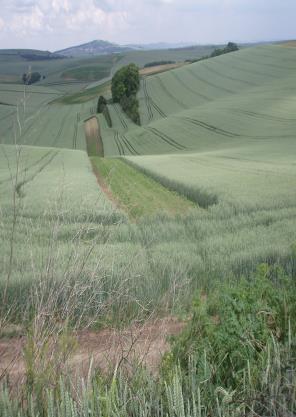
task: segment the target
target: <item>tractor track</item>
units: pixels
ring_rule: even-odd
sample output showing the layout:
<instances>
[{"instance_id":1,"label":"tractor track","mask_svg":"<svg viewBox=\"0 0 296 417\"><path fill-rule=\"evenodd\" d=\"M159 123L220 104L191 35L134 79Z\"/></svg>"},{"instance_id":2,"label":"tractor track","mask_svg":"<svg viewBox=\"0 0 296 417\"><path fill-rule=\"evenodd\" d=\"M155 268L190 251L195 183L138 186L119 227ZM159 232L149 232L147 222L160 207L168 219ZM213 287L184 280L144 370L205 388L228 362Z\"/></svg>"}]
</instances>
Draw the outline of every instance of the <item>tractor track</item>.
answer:
<instances>
[{"instance_id":1,"label":"tractor track","mask_svg":"<svg viewBox=\"0 0 296 417\"><path fill-rule=\"evenodd\" d=\"M164 133L155 128L149 127L145 127L146 130L152 133L164 141L168 144L176 149L181 150L186 150L187 148L177 142Z\"/></svg>"}]
</instances>

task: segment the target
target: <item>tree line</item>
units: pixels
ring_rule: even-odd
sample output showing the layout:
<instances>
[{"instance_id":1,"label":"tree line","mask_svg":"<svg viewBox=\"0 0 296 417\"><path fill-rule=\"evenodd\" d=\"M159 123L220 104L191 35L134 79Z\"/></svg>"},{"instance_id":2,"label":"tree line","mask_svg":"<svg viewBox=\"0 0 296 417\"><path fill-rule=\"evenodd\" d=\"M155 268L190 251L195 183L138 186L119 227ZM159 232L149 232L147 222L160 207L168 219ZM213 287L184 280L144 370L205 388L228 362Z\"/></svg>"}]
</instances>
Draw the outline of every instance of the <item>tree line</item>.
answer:
<instances>
[{"instance_id":1,"label":"tree line","mask_svg":"<svg viewBox=\"0 0 296 417\"><path fill-rule=\"evenodd\" d=\"M219 56L225 54L237 51L239 50L239 48L237 44L233 42L228 42L228 44L223 48L217 48L209 55L202 56L201 58L195 59L187 59L186 62L193 63L197 62L211 58Z\"/></svg>"}]
</instances>

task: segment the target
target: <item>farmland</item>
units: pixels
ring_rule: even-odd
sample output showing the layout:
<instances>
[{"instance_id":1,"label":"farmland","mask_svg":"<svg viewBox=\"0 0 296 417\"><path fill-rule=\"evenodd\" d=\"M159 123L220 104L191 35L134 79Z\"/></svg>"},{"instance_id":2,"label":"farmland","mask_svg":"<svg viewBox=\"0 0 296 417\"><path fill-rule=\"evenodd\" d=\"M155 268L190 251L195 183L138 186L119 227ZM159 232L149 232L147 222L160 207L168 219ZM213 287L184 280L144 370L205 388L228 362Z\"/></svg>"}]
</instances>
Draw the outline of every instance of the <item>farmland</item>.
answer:
<instances>
[{"instance_id":1,"label":"farmland","mask_svg":"<svg viewBox=\"0 0 296 417\"><path fill-rule=\"evenodd\" d=\"M0 340L10 326L17 326L17 336L26 335L24 352L25 376L31 384L22 402L24 408L36 398L36 414L31 410L26 416L44 415L75 416L186 416L214 416L245 415L251 405L264 414L275 391L285 406L274 405L274 410L291 409L295 404L294 375L286 375L293 360L295 323L289 320L295 312L293 297L295 272L296 191L296 49L287 44L258 46L190 64L183 61L211 53L212 47L162 51L136 51L99 57L67 58L31 63L47 77L35 85L23 86L15 79L27 63L13 55L8 59L0 56L0 276ZM110 380L89 365L87 385L77 389L62 378L73 374L63 368L67 349L75 349L72 339L82 329L123 328L157 318L176 319L185 332L172 341L173 350L164 358L160 374L154 379L137 363L128 362L135 340L110 371ZM139 99L141 126L134 124L117 104L111 103L110 76L121 66L132 61L141 66L160 59L178 62L166 68L142 70ZM109 128L104 115L95 113L99 94L105 94L112 124ZM17 416L17 406L10 405L5 386L0 393L0 414L7 409L14 411L3 416ZM89 403L95 390L101 391L96 402ZM54 361L59 353L62 357L57 368ZM279 389L273 385L273 379L281 382ZM241 395L248 400L242 406ZM53 341L57 344L51 353Z\"/></svg>"},{"instance_id":2,"label":"farmland","mask_svg":"<svg viewBox=\"0 0 296 417\"><path fill-rule=\"evenodd\" d=\"M281 263L286 269L290 269L291 247L295 239L295 128L295 49L276 46L259 46L146 77L142 77L139 95L141 119L141 126L136 126L122 111L119 105L108 105L113 127L108 127L103 116L98 116L99 128L103 143L105 160L93 159L94 168L113 194L110 201L104 197L112 217L122 219L113 226L103 220L114 245L126 253L131 250L142 258L142 276L145 282L158 282L162 290L145 293L145 300L154 299L151 305L156 308L170 287L170 282L178 282L178 291L173 295L182 298L184 303L192 289L214 282L216 278L251 273L259 263L272 260ZM41 217L41 213L54 210L46 205L54 200L50 197L64 176L71 178L73 190L67 194L71 211L80 210L81 199L85 191L88 204L87 189L79 188L79 184L91 182L92 192L99 191L90 164L79 167L79 160L85 160L85 150L95 157L98 145L87 144L85 133L86 120L94 116L99 85L65 97L58 88L40 85L26 86L1 84L1 118L2 166L14 148L8 144L19 143L23 153L20 172L26 177L19 196L26 218ZM80 215L83 219L98 209L95 219L101 218L101 209L88 208L86 213ZM7 183L9 162L2 171ZM75 213L73 227L67 224L67 229L74 230L77 225ZM99 241L98 250L102 249L99 236L93 233ZM118 275L121 268L119 264L114 270ZM125 158L120 161L111 159L118 156ZM1 203L6 207L11 198ZM172 213L178 214L178 220L172 217ZM168 305L178 305L171 299ZM48 186L44 186L48 175ZM141 196L147 195L147 202Z\"/></svg>"}]
</instances>

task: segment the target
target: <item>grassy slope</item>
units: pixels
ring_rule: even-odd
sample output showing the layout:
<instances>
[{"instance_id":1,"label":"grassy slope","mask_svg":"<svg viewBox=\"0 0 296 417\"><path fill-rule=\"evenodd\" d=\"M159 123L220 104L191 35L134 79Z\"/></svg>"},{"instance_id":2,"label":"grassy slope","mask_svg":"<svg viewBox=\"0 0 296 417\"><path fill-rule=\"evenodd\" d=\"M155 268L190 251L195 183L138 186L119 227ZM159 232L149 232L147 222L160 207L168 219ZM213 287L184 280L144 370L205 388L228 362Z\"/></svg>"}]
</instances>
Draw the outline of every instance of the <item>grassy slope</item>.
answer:
<instances>
[{"instance_id":1,"label":"grassy slope","mask_svg":"<svg viewBox=\"0 0 296 417\"><path fill-rule=\"evenodd\" d=\"M146 94L146 100L141 102L142 121L144 125L140 128L115 121L114 129L103 129L103 138L106 143L106 154L115 154L119 150L116 142L113 146L116 129L121 146L119 148L121 154L130 155L135 154L148 155L132 157L133 162L157 174L188 185L212 190L220 200L248 207L294 204L294 196L289 192L295 185L295 173L294 155L296 150L295 133L296 122L295 113L295 77L296 57L295 50L276 46L266 46L241 51L237 53L202 62L147 79L145 90L141 90L140 98ZM160 154L156 158L150 154Z\"/></svg>"},{"instance_id":2,"label":"grassy slope","mask_svg":"<svg viewBox=\"0 0 296 417\"><path fill-rule=\"evenodd\" d=\"M207 61L205 65L215 67L224 63L225 75L238 79L238 68L245 74L244 82L239 85L229 79L232 89L236 85L236 93L232 94L212 85L220 85L228 89L226 82L208 79L207 84L186 72L182 80L190 86L210 95L212 100L202 100L196 93L196 102L180 81L173 81L170 72L158 76L170 90L189 105L196 104L186 111L174 113L180 104L159 88L159 81L152 76L148 92L157 106L162 105L169 117L155 116L150 124L141 128L135 128L116 107L110 108L116 126L104 137L106 154L117 155L122 146L124 150L133 149L145 155L132 158L134 162L153 171L156 176L162 175L177 182L182 189L183 184L216 192L219 202L205 210L195 209L176 219L164 214L153 219L143 219L137 224L122 223L106 225L106 217L85 221L80 199L89 180L93 182L95 177L82 175L78 160L82 154L69 151L72 199L67 211L60 216L58 204L55 214L60 221L54 245L56 276L62 278L72 247L78 254L88 249L90 241L95 245L82 277L89 279L99 278L97 284L105 286L99 293L108 296L120 285L122 296L118 306L124 313L133 311L125 300L135 300L150 311L155 307L166 311L173 307L177 309L189 303L196 287L210 286L215 278L222 279L249 273L262 261L280 261L287 269L291 267L290 245L295 239L295 200L291 190L295 182L294 139L294 115L293 82L294 55L286 48L277 49L273 47L247 51ZM26 214L19 223L17 235L19 241L13 277L18 280L23 267L26 282L32 282L32 277L40 276L44 265L39 263L46 255L45 243L40 246L40 238L47 242L53 229L53 224L44 226L43 221L35 223L35 209L29 205L40 192L46 202L46 184L50 182L48 170L43 172L39 182L33 181L28 184L26 195ZM59 132L64 111L71 113L71 106L52 106L54 120L39 117ZM31 128L27 141L40 136L40 144L53 143L56 147L59 142L50 142L50 135L42 135L46 126L39 128L40 135ZM221 129L220 130L198 125L184 118L188 116ZM30 253L36 253L38 269L32 274ZM210 77L209 69L202 75L198 72L202 63L190 66L200 77ZM61 165L54 177L55 185L63 176ZM153 134L149 127L156 128L162 132L162 139ZM1 233L11 226L6 220L1 222ZM237 132L241 137L222 134L221 130ZM85 114L90 112L90 103L81 104ZM73 129L73 120L66 119L64 127ZM188 71L189 66L176 70L176 74ZM261 85L256 87L246 86L252 80ZM71 222L72 213L81 220ZM6 245L5 264L7 269L8 249ZM11 106L3 106L6 115ZM176 149L181 144L189 149ZM41 212L47 214L46 203ZM54 194L57 202L58 184ZM159 156L148 156L158 151ZM67 138L62 129L61 138ZM269 84L262 83L267 77ZM22 242L33 242L29 246ZM11 294L16 289L12 285ZM17 291L16 296L23 296Z\"/></svg>"},{"instance_id":3,"label":"grassy slope","mask_svg":"<svg viewBox=\"0 0 296 417\"><path fill-rule=\"evenodd\" d=\"M92 161L94 169L99 177L101 176L111 190L114 195L133 219L136 219L146 215L152 215L158 212L165 212L173 215L185 213L189 209L194 207L193 203L186 199L181 197L177 194L171 192L157 182L143 174L119 159L109 159L93 157Z\"/></svg>"}]
</instances>

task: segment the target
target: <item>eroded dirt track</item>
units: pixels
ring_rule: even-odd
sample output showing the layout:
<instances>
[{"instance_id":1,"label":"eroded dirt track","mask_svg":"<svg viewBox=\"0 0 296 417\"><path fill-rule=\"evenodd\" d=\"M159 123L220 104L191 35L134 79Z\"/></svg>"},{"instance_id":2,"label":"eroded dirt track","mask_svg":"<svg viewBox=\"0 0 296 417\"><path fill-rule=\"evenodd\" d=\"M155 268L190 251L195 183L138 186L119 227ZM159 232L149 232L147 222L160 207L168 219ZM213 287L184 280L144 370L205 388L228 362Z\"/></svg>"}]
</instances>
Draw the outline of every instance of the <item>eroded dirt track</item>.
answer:
<instances>
[{"instance_id":1,"label":"eroded dirt track","mask_svg":"<svg viewBox=\"0 0 296 417\"><path fill-rule=\"evenodd\" d=\"M136 324L122 331L110 329L105 329L97 332L87 331L80 331L75 335L76 343L76 348L73 353L69 356L68 363L69 368L76 377L87 376L92 362L92 369L101 369L104 373L119 366L123 366L127 369L131 369L136 365L145 365L153 374L157 374L162 355L169 349L168 337L174 335L179 334L184 327L185 323L170 317L164 319L160 319L146 323L142 325ZM25 337L15 337L7 340L0 340L0 378L7 377L14 384L21 384L25 378L25 365L23 351L26 341Z\"/></svg>"},{"instance_id":2,"label":"eroded dirt track","mask_svg":"<svg viewBox=\"0 0 296 417\"><path fill-rule=\"evenodd\" d=\"M94 116L84 122L84 128L86 140L87 150L89 156L104 156L103 144L100 131L100 127L97 118Z\"/></svg>"}]
</instances>

